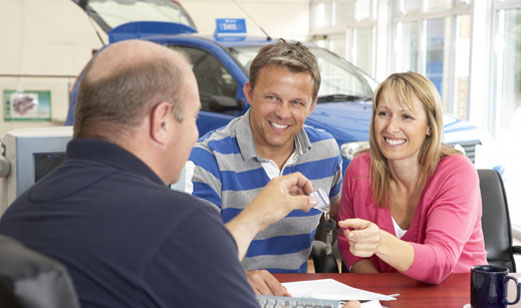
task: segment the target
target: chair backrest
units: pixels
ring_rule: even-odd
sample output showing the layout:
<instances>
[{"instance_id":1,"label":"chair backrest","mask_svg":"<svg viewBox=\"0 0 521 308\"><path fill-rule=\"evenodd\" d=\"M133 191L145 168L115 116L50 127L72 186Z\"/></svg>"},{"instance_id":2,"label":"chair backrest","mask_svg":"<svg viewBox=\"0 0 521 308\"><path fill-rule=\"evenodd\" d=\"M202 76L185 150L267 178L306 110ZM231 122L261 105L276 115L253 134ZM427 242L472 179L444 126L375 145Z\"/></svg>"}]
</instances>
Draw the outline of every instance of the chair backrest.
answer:
<instances>
[{"instance_id":1,"label":"chair backrest","mask_svg":"<svg viewBox=\"0 0 521 308\"><path fill-rule=\"evenodd\" d=\"M79 308L80 306L72 281L65 267L58 262L26 247L12 238L0 234L0 295L0 307L18 307L13 305L13 295L22 307L27 308Z\"/></svg>"},{"instance_id":2,"label":"chair backrest","mask_svg":"<svg viewBox=\"0 0 521 308\"><path fill-rule=\"evenodd\" d=\"M313 261L315 273L338 273L339 271L337 261L337 257L333 254L326 254L326 244L322 241L318 240L314 240L313 242L311 254Z\"/></svg>"},{"instance_id":3,"label":"chair backrest","mask_svg":"<svg viewBox=\"0 0 521 308\"><path fill-rule=\"evenodd\" d=\"M511 225L507 200L503 183L500 174L495 170L487 169L478 170L482 200L482 207L483 211L482 218L482 226L487 254L487 259L490 264L504 266L509 268L510 272L516 272L516 268L512 250L512 240Z\"/></svg>"}]
</instances>

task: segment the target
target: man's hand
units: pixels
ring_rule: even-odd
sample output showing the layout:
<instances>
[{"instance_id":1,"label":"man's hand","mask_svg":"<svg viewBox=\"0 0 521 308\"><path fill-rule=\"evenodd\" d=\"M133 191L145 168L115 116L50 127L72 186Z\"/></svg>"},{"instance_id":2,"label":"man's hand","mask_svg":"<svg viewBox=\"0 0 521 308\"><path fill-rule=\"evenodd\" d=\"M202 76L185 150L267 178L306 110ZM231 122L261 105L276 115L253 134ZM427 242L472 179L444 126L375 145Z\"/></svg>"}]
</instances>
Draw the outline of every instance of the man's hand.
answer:
<instances>
[{"instance_id":1,"label":"man's hand","mask_svg":"<svg viewBox=\"0 0 521 308\"><path fill-rule=\"evenodd\" d=\"M359 301L348 301L344 306L343 304L342 308L360 308L361 306Z\"/></svg>"},{"instance_id":2,"label":"man's hand","mask_svg":"<svg viewBox=\"0 0 521 308\"><path fill-rule=\"evenodd\" d=\"M300 172L278 177L271 180L258 194L241 213L232 220L226 224L226 226L236 241L238 248L239 261L243 259L250 243L257 233L265 229L271 224L275 223L289 214L293 210L298 209L308 211L317 205L317 200L308 196L313 190L311 182L304 176Z\"/></svg>"},{"instance_id":3,"label":"man's hand","mask_svg":"<svg viewBox=\"0 0 521 308\"><path fill-rule=\"evenodd\" d=\"M261 228L259 232L288 215L292 210L299 209L304 211L308 211L313 207L317 205L317 200L308 196L313 190L311 182L299 172L274 178L264 187L250 203L243 212L256 217L256 222Z\"/></svg>"},{"instance_id":4,"label":"man's hand","mask_svg":"<svg viewBox=\"0 0 521 308\"><path fill-rule=\"evenodd\" d=\"M265 270L261 270L249 271L245 270L246 275L249 283L256 294L266 295L285 296L291 296L286 289L272 274Z\"/></svg>"}]
</instances>

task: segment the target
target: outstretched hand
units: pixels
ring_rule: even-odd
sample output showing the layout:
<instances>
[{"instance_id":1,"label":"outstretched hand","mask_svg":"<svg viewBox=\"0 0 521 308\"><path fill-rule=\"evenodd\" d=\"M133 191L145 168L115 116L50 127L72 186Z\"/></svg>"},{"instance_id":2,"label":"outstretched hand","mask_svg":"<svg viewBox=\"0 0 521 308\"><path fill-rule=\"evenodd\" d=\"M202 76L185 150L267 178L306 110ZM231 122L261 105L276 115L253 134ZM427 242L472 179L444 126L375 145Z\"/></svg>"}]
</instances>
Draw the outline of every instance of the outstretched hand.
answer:
<instances>
[{"instance_id":1,"label":"outstretched hand","mask_svg":"<svg viewBox=\"0 0 521 308\"><path fill-rule=\"evenodd\" d=\"M356 256L365 258L370 257L375 254L382 241L381 229L375 224L369 221L361 219L346 219L338 223L339 227L343 229L345 236L349 243L350 252Z\"/></svg>"},{"instance_id":2,"label":"outstretched hand","mask_svg":"<svg viewBox=\"0 0 521 308\"><path fill-rule=\"evenodd\" d=\"M261 231L270 225L278 221L286 216L292 211L297 209L305 211L309 211L313 207L317 206L317 200L308 196L313 191L313 187L310 181L300 173L296 172L291 174L274 178L261 190L244 211L249 212L257 218L258 222L261 226Z\"/></svg>"},{"instance_id":3,"label":"outstretched hand","mask_svg":"<svg viewBox=\"0 0 521 308\"><path fill-rule=\"evenodd\" d=\"M317 200L309 196L313 189L312 183L305 176L298 172L274 178L266 185L248 205L243 211L232 220L225 225L237 242L239 260L242 260L251 242L256 234L276 222L288 215L292 211L297 209L305 211L308 211L317 205Z\"/></svg>"},{"instance_id":4,"label":"outstretched hand","mask_svg":"<svg viewBox=\"0 0 521 308\"><path fill-rule=\"evenodd\" d=\"M347 219L338 223L338 224L343 231L347 240L349 241L349 250L355 256L363 258L368 258L376 254L380 259L400 272L406 271L412 264L414 260L414 248L412 244L406 241L401 240L394 235L387 232L381 229L375 224L369 221L361 219Z\"/></svg>"}]
</instances>

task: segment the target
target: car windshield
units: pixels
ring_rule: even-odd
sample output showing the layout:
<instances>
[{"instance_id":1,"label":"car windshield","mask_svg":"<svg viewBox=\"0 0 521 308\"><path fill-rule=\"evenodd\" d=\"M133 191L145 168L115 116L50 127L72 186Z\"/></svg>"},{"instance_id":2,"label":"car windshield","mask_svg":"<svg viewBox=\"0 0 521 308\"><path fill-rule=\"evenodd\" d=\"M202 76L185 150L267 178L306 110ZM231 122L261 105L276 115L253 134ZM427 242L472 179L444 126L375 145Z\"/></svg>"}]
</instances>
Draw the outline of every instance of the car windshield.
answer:
<instances>
[{"instance_id":1,"label":"car windshield","mask_svg":"<svg viewBox=\"0 0 521 308\"><path fill-rule=\"evenodd\" d=\"M124 23L136 21L155 21L174 22L184 24L189 26L195 28L195 25L190 17L183 7L175 1L169 0L73 0L92 17L101 28L106 32Z\"/></svg>"},{"instance_id":2,"label":"car windshield","mask_svg":"<svg viewBox=\"0 0 521 308\"><path fill-rule=\"evenodd\" d=\"M375 81L347 61L332 53L324 49L316 47L311 47L310 49L317 59L319 66L322 80L319 92L319 102L340 102L351 101L370 100L372 96L372 92L376 85ZM244 46L238 47L227 48L230 52L240 63L248 74L251 62L258 52L261 46Z\"/></svg>"}]
</instances>

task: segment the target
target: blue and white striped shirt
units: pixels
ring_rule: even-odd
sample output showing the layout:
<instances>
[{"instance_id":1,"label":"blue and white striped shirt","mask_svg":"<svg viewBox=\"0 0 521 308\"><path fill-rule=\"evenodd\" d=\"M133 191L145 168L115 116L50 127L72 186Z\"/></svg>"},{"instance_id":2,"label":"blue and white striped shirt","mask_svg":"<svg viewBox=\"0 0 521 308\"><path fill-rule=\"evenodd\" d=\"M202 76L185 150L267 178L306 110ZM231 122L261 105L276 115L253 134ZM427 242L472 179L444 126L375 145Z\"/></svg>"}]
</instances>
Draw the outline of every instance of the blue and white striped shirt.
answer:
<instances>
[{"instance_id":1,"label":"blue and white striped shirt","mask_svg":"<svg viewBox=\"0 0 521 308\"><path fill-rule=\"evenodd\" d=\"M192 151L186 167L187 186L186 191L209 202L220 212L224 223L228 222L244 209L257 194L270 180L267 164L275 163L256 154L248 113L233 120L223 128L208 133L199 140ZM242 265L248 270L265 269L273 273L288 272L306 272L311 246L321 214L319 210L313 209L307 213L300 210L293 211L280 221L270 226L255 237L250 245ZM342 162L338 146L334 138L327 132L305 125L295 138L295 147L294 152L279 174L288 174L299 171L311 180L315 189L321 188L328 193L332 204L340 199L342 176Z\"/></svg>"}]
</instances>

